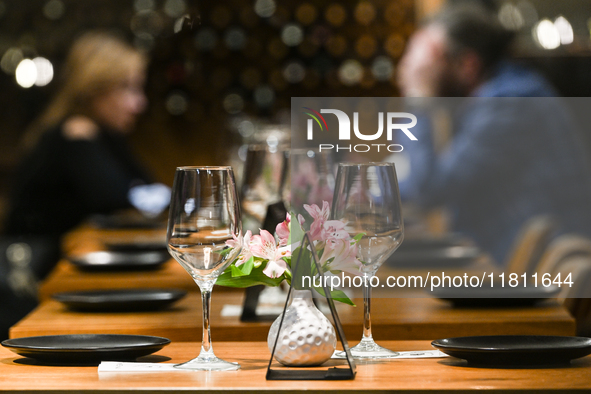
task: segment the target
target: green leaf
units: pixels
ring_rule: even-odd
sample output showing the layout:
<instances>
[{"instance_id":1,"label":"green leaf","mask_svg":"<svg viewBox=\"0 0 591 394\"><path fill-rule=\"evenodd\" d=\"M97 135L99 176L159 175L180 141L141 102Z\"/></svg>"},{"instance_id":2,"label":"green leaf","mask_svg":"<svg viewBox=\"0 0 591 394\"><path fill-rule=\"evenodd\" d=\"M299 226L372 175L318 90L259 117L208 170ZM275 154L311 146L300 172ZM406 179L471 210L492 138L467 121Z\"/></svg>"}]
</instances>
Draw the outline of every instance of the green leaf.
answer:
<instances>
[{"instance_id":1,"label":"green leaf","mask_svg":"<svg viewBox=\"0 0 591 394\"><path fill-rule=\"evenodd\" d=\"M339 290L334 290L330 291L330 296L334 301L338 301L352 306L357 306L348 297L343 291ZM325 297L325 293L323 287L314 286L314 290L315 290L320 294Z\"/></svg>"},{"instance_id":2,"label":"green leaf","mask_svg":"<svg viewBox=\"0 0 591 394\"><path fill-rule=\"evenodd\" d=\"M277 286L286 279L284 274L278 278L270 278L266 275L263 272L264 267L253 268L248 275L240 276L232 276L233 272L231 267L238 268L241 267L230 266L217 278L216 283L217 285L229 287L242 288L249 287L262 284L268 286Z\"/></svg>"},{"instance_id":3,"label":"green leaf","mask_svg":"<svg viewBox=\"0 0 591 394\"><path fill-rule=\"evenodd\" d=\"M243 264L239 266L236 266L234 262L230 267L232 276L233 277L240 277L249 275L254 267L254 259L252 256L248 261Z\"/></svg>"},{"instance_id":4,"label":"green leaf","mask_svg":"<svg viewBox=\"0 0 591 394\"><path fill-rule=\"evenodd\" d=\"M360 241L365 234L366 233L360 233L356 235L353 239L356 243Z\"/></svg>"}]
</instances>

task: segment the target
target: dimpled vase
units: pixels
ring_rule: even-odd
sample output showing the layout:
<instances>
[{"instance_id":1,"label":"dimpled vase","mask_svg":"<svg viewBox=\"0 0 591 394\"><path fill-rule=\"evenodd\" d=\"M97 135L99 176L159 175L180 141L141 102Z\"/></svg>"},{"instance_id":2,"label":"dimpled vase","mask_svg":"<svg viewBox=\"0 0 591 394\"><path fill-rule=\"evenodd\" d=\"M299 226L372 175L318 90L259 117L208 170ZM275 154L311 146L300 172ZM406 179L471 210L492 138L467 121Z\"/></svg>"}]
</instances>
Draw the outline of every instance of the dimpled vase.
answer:
<instances>
[{"instance_id":1,"label":"dimpled vase","mask_svg":"<svg viewBox=\"0 0 591 394\"><path fill-rule=\"evenodd\" d=\"M293 291L292 301L286 310L284 319L277 343L274 356L277 361L286 366L312 366L319 365L330 359L336 347L336 334L333 326L323 313L318 310L314 304L311 293L307 290ZM272 352L281 319L281 315L273 322L268 335L268 347Z\"/></svg>"}]
</instances>

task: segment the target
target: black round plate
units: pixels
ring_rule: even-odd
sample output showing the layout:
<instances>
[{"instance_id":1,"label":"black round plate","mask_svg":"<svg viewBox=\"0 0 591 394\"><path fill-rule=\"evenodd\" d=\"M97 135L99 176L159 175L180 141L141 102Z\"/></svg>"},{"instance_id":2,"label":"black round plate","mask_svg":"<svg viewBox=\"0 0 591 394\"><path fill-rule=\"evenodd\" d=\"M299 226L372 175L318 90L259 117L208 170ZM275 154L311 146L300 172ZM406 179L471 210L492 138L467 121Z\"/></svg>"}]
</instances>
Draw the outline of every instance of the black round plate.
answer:
<instances>
[{"instance_id":1,"label":"black round plate","mask_svg":"<svg viewBox=\"0 0 591 394\"><path fill-rule=\"evenodd\" d=\"M490 286L480 287L454 287L436 288L429 293L437 298L451 302L454 306L459 307L519 307L530 306L558 295L560 288L554 285L547 287L539 286L541 287L527 286L511 287L505 284L505 288L498 284L492 287Z\"/></svg>"},{"instance_id":2,"label":"black round plate","mask_svg":"<svg viewBox=\"0 0 591 394\"><path fill-rule=\"evenodd\" d=\"M170 259L170 254L166 251L122 252L98 251L79 256L70 257L70 261L80 269L90 271L110 271L133 270L140 270L153 269L158 267Z\"/></svg>"},{"instance_id":3,"label":"black round plate","mask_svg":"<svg viewBox=\"0 0 591 394\"><path fill-rule=\"evenodd\" d=\"M77 291L54 294L52 297L56 300L75 310L86 311L141 311L161 309L170 305L185 296L187 292L183 290L173 289L110 289L106 290Z\"/></svg>"},{"instance_id":4,"label":"black round plate","mask_svg":"<svg viewBox=\"0 0 591 394\"><path fill-rule=\"evenodd\" d=\"M550 336L510 335L508 336L482 336L462 337L434 340L432 345L441 351L451 356L467 360L470 363L494 366L514 366L564 364L571 360L591 354L591 338L560 336Z\"/></svg>"},{"instance_id":5,"label":"black round plate","mask_svg":"<svg viewBox=\"0 0 591 394\"><path fill-rule=\"evenodd\" d=\"M32 358L42 363L59 364L97 364L103 361L128 361L154 353L170 343L169 339L161 337L137 335L93 334L76 334L72 335L39 336L10 339L1 342L3 346L22 356Z\"/></svg>"}]
</instances>

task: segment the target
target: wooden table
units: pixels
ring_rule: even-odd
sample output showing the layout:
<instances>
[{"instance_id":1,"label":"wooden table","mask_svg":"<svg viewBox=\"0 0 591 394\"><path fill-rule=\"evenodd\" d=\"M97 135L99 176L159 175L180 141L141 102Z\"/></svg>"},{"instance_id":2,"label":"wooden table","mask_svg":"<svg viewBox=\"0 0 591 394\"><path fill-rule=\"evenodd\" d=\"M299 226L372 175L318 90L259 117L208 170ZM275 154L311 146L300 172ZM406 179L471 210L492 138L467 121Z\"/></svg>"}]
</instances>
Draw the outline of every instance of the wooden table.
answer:
<instances>
[{"instance_id":1,"label":"wooden table","mask_svg":"<svg viewBox=\"0 0 591 394\"><path fill-rule=\"evenodd\" d=\"M591 391L591 356L572 361L570 365L545 368L518 368L510 369L475 367L469 365L463 360L452 358L411 359L358 363L356 379L344 381L266 381L265 376L270 354L264 342L213 342L217 356L241 363L241 370L230 372L187 372L98 373L97 366L47 366L37 365L29 359L24 359L4 348L0 348L0 391L37 392L58 392L127 393L131 392L152 393L195 392L266 392L271 393L314 392L348 392L352 393L381 392L413 393L464 392L475 390L486 390L494 392L553 392L557 393ZM176 342L166 347L154 355L138 359L138 361L179 363L195 357L201 344ZM402 351L431 349L430 341L387 341L382 344L391 349ZM336 364L342 361L329 361Z\"/></svg>"},{"instance_id":2,"label":"wooden table","mask_svg":"<svg viewBox=\"0 0 591 394\"><path fill-rule=\"evenodd\" d=\"M155 269L146 270L111 272L94 272L81 270L63 258L39 288L39 299L43 301L49 299L52 295L60 292L102 289L143 288L176 288L194 292L198 292L198 287L187 272L177 263L171 259Z\"/></svg>"},{"instance_id":3,"label":"wooden table","mask_svg":"<svg viewBox=\"0 0 591 394\"><path fill-rule=\"evenodd\" d=\"M516 308L455 308L441 300L429 298L402 298L398 299L374 298L372 302L372 320L374 337L379 340L433 339L458 336L508 334L575 335L575 321L562 306L555 301L547 301L534 307ZM190 293L170 309L153 312L123 313L87 313L70 311L60 303L50 300L43 303L37 309L10 329L10 338L39 335L82 333L105 333L140 334L164 336L175 341L193 341L201 339L201 303L199 293ZM242 305L243 292L214 292L212 299L212 330L214 339L239 341L266 340L271 322L243 323L235 316L222 316L222 308L226 305ZM361 336L363 316L362 300L356 300L358 307L337 304L339 315L349 341L356 343Z\"/></svg>"}]
</instances>

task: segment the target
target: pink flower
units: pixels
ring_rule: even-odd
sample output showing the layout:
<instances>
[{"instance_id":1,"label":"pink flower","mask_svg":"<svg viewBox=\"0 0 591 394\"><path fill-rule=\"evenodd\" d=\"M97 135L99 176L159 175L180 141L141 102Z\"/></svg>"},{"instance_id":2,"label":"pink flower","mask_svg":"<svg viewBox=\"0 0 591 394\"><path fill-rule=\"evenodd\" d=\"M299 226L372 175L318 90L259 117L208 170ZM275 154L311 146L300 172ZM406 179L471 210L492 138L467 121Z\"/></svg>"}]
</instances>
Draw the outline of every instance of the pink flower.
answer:
<instances>
[{"instance_id":1,"label":"pink flower","mask_svg":"<svg viewBox=\"0 0 591 394\"><path fill-rule=\"evenodd\" d=\"M324 264L331 259L333 259L328 265L328 271L342 271L357 275L361 275L360 270L362 263L357 258L357 244L343 239L337 239L335 240L330 240L326 241L324 251L320 260L320 264Z\"/></svg>"},{"instance_id":2,"label":"pink flower","mask_svg":"<svg viewBox=\"0 0 591 394\"><path fill-rule=\"evenodd\" d=\"M252 256L250 249L250 242L252 234L249 229L243 237L240 233L237 238L234 234L232 240L227 240L226 245L232 248L241 247L242 250L236 261L235 265L239 266L249 260Z\"/></svg>"},{"instance_id":3,"label":"pink flower","mask_svg":"<svg viewBox=\"0 0 591 394\"><path fill-rule=\"evenodd\" d=\"M286 220L280 223L276 226L276 231L277 235L279 238L279 245L282 246L286 246L288 243L289 238L290 234L290 227L291 217L289 213L287 213L286 218Z\"/></svg>"},{"instance_id":4,"label":"pink flower","mask_svg":"<svg viewBox=\"0 0 591 394\"><path fill-rule=\"evenodd\" d=\"M310 236L312 240L321 240L323 227L324 223L329 219L330 213L330 207L328 201L323 201L323 206L321 210L316 204L311 205L304 205L304 209L309 213L313 220L313 222L310 227Z\"/></svg>"},{"instance_id":5,"label":"pink flower","mask_svg":"<svg viewBox=\"0 0 591 394\"><path fill-rule=\"evenodd\" d=\"M260 230L260 235L253 235L250 244L250 251L253 256L268 260L265 268L263 271L264 274L272 278L276 278L282 275L287 269L287 263L282 259L285 257L290 256L291 252L290 247L278 247L272 234L265 230Z\"/></svg>"},{"instance_id":6,"label":"pink flower","mask_svg":"<svg viewBox=\"0 0 591 394\"><path fill-rule=\"evenodd\" d=\"M344 229L347 224L339 220L330 220L325 222L322 228L321 236L321 240L324 241L342 239L349 239L349 233Z\"/></svg>"}]
</instances>

